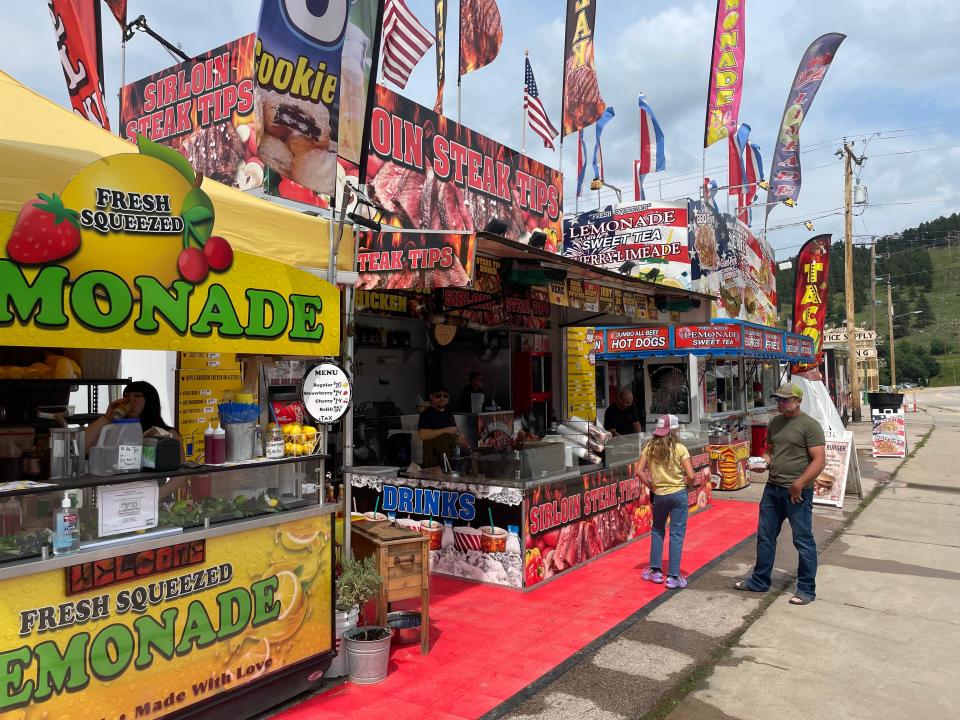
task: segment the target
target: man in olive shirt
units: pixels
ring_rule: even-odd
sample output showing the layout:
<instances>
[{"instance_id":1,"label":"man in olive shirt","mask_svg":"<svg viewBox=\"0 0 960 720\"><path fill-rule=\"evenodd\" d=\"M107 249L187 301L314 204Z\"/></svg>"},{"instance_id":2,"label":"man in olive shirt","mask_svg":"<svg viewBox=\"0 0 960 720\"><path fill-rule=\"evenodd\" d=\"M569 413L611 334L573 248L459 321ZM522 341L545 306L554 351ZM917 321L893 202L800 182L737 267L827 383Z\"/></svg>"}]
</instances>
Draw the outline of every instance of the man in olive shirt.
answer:
<instances>
[{"instance_id":1,"label":"man in olive shirt","mask_svg":"<svg viewBox=\"0 0 960 720\"><path fill-rule=\"evenodd\" d=\"M615 436L621 436L640 433L642 428L634 404L634 394L625 387L620 389L615 402L608 407L604 415L603 427Z\"/></svg>"},{"instance_id":2,"label":"man in olive shirt","mask_svg":"<svg viewBox=\"0 0 960 720\"><path fill-rule=\"evenodd\" d=\"M815 600L815 580L817 565L817 553L812 527L813 482L823 469L825 462L825 439L823 430L818 422L800 410L803 393L798 385L786 382L774 394L780 414L769 423L767 443L768 452L764 457L768 463L768 479L760 505L757 539L757 557L753 574L749 579L736 583L736 589L765 593L770 587L778 536L785 518L790 523L794 544L799 554L796 594L788 601L794 605L803 605Z\"/></svg>"}]
</instances>

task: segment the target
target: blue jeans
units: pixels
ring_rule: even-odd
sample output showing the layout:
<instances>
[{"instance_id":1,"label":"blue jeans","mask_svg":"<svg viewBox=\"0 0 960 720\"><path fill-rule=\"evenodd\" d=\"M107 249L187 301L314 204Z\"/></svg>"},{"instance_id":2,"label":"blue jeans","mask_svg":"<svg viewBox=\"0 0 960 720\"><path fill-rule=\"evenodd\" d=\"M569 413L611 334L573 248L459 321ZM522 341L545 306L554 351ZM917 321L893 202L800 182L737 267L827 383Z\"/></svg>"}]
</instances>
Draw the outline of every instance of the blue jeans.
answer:
<instances>
[{"instance_id":1,"label":"blue jeans","mask_svg":"<svg viewBox=\"0 0 960 720\"><path fill-rule=\"evenodd\" d=\"M750 588L757 591L766 591L770 587L777 546L777 540L784 520L788 520L791 527L794 545L800 555L797 579L797 594L808 599L815 599L815 581L817 566L817 551L812 529L813 487L807 487L802 492L802 503L791 503L789 488L767 482L760 505L757 539L757 558L753 573L748 582Z\"/></svg>"},{"instance_id":2,"label":"blue jeans","mask_svg":"<svg viewBox=\"0 0 960 720\"><path fill-rule=\"evenodd\" d=\"M662 569L663 552L666 522L669 516L670 525L669 566L667 575L679 577L682 551L688 516L688 495L686 489L666 495L653 495L653 518L650 551L650 567Z\"/></svg>"}]
</instances>

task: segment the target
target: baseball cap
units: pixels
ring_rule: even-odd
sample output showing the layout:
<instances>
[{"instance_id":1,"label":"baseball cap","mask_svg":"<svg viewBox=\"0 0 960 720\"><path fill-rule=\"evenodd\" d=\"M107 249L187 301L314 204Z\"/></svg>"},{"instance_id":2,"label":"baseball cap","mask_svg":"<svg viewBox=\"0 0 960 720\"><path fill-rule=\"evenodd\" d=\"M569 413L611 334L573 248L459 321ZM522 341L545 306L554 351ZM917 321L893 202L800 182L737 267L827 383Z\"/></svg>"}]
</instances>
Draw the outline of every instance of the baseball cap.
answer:
<instances>
[{"instance_id":1,"label":"baseball cap","mask_svg":"<svg viewBox=\"0 0 960 720\"><path fill-rule=\"evenodd\" d=\"M803 399L803 391L799 385L792 383L783 383L773 394L774 397L783 398L790 398Z\"/></svg>"},{"instance_id":2,"label":"baseball cap","mask_svg":"<svg viewBox=\"0 0 960 720\"><path fill-rule=\"evenodd\" d=\"M660 417L652 434L659 437L668 435L671 431L679 428L679 422L677 416L670 414L665 414Z\"/></svg>"}]
</instances>

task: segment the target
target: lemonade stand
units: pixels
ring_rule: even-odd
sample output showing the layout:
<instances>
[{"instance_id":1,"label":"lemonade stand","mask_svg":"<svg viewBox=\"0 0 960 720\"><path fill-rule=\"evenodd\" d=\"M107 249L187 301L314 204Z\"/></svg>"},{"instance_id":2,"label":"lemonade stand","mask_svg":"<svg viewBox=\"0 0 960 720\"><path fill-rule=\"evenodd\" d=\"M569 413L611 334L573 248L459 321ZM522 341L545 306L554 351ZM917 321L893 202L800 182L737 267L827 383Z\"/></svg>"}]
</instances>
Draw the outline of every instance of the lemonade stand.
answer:
<instances>
[{"instance_id":1,"label":"lemonade stand","mask_svg":"<svg viewBox=\"0 0 960 720\"><path fill-rule=\"evenodd\" d=\"M283 398L299 380L289 372L339 353L340 302L336 287L294 266L322 267L328 258L312 256L307 234L327 233L320 221L256 200L197 176L181 155L143 140L137 147L112 137L0 74L0 96L30 121L0 130L0 384L0 441L4 475L0 489L0 718L249 717L318 683L333 656L333 519L338 508L324 490L324 424ZM124 387L128 379L102 374L101 354L128 348L175 355L177 383L173 463L165 465L174 436L157 436L111 448L109 431L101 434L95 448L83 448L83 417L39 410L83 385ZM262 436L247 448L216 458L204 420L223 413L227 401L252 408ZM87 450L113 457L96 476L88 472Z\"/></svg>"}]
</instances>

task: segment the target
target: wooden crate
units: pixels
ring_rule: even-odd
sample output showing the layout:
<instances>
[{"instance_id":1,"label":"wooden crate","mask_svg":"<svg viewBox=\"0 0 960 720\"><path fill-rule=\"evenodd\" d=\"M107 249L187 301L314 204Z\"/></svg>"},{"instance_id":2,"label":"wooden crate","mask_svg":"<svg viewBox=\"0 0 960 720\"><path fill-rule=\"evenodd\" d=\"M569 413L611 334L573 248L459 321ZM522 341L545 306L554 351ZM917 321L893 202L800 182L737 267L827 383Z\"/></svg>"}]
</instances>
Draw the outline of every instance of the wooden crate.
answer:
<instances>
[{"instance_id":1,"label":"wooden crate","mask_svg":"<svg viewBox=\"0 0 960 720\"><path fill-rule=\"evenodd\" d=\"M375 523L357 523L352 526L351 543L353 555L359 560L372 555L376 558L378 570L384 581L376 598L378 625L385 626L389 603L419 597L421 601L421 654L429 653L429 538L415 531L385 522Z\"/></svg>"}]
</instances>

